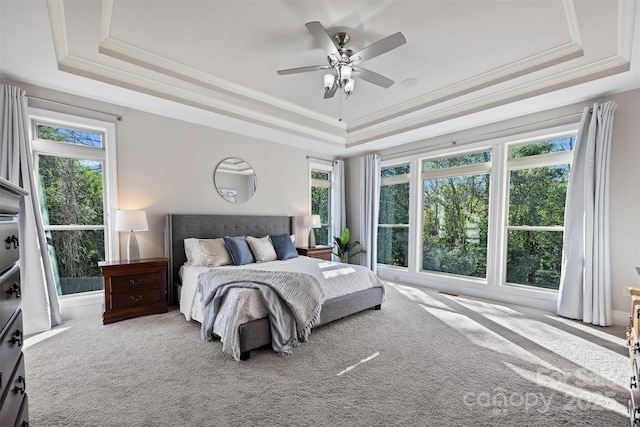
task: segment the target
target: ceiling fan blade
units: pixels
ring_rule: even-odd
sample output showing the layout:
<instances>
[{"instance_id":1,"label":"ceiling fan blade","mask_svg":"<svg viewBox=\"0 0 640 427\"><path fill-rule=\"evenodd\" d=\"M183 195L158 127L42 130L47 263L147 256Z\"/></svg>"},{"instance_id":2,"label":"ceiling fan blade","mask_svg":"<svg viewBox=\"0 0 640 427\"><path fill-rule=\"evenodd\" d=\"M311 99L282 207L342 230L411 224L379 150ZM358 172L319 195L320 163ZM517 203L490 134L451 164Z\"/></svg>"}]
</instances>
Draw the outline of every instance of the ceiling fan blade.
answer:
<instances>
[{"instance_id":1,"label":"ceiling fan blade","mask_svg":"<svg viewBox=\"0 0 640 427\"><path fill-rule=\"evenodd\" d=\"M394 81L382 75L366 69L360 68L362 67L358 67L354 69L354 73L357 73L358 77L363 80L367 81L373 84L380 86L384 88L388 88L394 84Z\"/></svg>"},{"instance_id":2,"label":"ceiling fan blade","mask_svg":"<svg viewBox=\"0 0 640 427\"><path fill-rule=\"evenodd\" d=\"M338 86L338 85L334 83L334 84L330 90L325 91L324 97L322 98L327 99L332 98L335 94L337 90Z\"/></svg>"},{"instance_id":3,"label":"ceiling fan blade","mask_svg":"<svg viewBox=\"0 0 640 427\"><path fill-rule=\"evenodd\" d=\"M279 70L276 72L280 75L283 75L299 73L314 71L331 68L327 65L318 65L314 66L310 66L294 68L289 69Z\"/></svg>"},{"instance_id":4,"label":"ceiling fan blade","mask_svg":"<svg viewBox=\"0 0 640 427\"><path fill-rule=\"evenodd\" d=\"M337 58L340 58L340 54L331 36L327 32L326 30L319 21L313 21L305 24L308 30L314 38L319 45L324 49L329 56L333 55Z\"/></svg>"},{"instance_id":5,"label":"ceiling fan blade","mask_svg":"<svg viewBox=\"0 0 640 427\"><path fill-rule=\"evenodd\" d=\"M406 40L404 36L401 32L397 32L397 33L382 39L364 48L358 52L351 55L352 62L356 64L363 61L376 57L400 46L406 43Z\"/></svg>"}]
</instances>

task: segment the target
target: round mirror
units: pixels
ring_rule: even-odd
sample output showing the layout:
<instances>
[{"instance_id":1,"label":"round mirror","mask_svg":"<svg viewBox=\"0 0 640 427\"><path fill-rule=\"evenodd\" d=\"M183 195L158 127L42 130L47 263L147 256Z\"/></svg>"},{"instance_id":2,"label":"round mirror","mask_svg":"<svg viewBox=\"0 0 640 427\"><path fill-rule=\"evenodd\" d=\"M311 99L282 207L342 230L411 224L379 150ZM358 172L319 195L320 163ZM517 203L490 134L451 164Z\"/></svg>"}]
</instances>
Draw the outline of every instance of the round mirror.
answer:
<instances>
[{"instance_id":1,"label":"round mirror","mask_svg":"<svg viewBox=\"0 0 640 427\"><path fill-rule=\"evenodd\" d=\"M257 188L257 179L253 168L246 162L238 158L227 158L218 164L214 173L214 184L219 194L227 201L233 203L241 203L251 199Z\"/></svg>"}]
</instances>

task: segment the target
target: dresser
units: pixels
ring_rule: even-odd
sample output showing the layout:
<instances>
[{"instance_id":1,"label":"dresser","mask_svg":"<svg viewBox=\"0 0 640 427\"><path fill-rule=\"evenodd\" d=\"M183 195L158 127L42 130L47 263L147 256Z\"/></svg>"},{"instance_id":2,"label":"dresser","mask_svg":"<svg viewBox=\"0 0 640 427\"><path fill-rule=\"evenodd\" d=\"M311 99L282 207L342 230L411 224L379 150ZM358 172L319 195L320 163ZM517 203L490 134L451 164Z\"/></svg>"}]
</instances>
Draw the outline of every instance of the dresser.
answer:
<instances>
[{"instance_id":1,"label":"dresser","mask_svg":"<svg viewBox=\"0 0 640 427\"><path fill-rule=\"evenodd\" d=\"M104 282L105 302L103 317L103 325L126 319L143 315L163 313L168 311L166 294L167 290L167 278L168 258L148 258L135 261L104 261L98 263L102 273Z\"/></svg>"},{"instance_id":2,"label":"dresser","mask_svg":"<svg viewBox=\"0 0 640 427\"><path fill-rule=\"evenodd\" d=\"M0 177L0 328L0 426L28 426L28 400L26 392L26 384L24 358L22 351L23 341L23 326L22 313L19 306L21 301L21 288L20 269L18 264L20 240L17 215L18 215L20 198L27 194L23 189Z\"/></svg>"},{"instance_id":3,"label":"dresser","mask_svg":"<svg viewBox=\"0 0 640 427\"><path fill-rule=\"evenodd\" d=\"M330 261L332 260L332 256L333 246L316 246L312 248L296 248L299 255L307 256L312 258L316 258L325 260Z\"/></svg>"}]
</instances>

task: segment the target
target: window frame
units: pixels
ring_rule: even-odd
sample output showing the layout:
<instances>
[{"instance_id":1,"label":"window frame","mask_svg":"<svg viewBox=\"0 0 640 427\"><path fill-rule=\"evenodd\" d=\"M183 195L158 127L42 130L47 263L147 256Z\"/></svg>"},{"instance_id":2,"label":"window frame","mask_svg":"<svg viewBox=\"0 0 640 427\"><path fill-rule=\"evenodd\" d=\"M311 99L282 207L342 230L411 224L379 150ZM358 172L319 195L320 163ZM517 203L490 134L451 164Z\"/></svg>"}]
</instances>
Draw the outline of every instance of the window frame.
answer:
<instances>
[{"instance_id":1,"label":"window frame","mask_svg":"<svg viewBox=\"0 0 640 427\"><path fill-rule=\"evenodd\" d=\"M526 285L508 284L503 279L503 271L506 276L506 260L503 256L506 251L506 207L508 202L507 159L509 152L506 146L557 138L569 135L576 135L579 125L579 121L569 121L553 127L543 121L536 127L520 127L491 132L488 137L479 136L472 141L463 142L453 141L432 142L429 149L425 143L424 149L413 149L406 154L383 156L381 168L403 163L410 163L410 224L409 245L408 268L404 269L383 264L378 264L378 275L383 279L425 286L442 291L515 302L545 309L555 307L558 291ZM487 245L487 280L470 277L451 275L436 272L420 271L422 252L422 235L414 230L421 230L422 192L422 161L491 149L491 163L489 197L489 217ZM572 152L568 152L565 156L573 156ZM528 161L522 160L522 167Z\"/></svg>"},{"instance_id":2,"label":"window frame","mask_svg":"<svg viewBox=\"0 0 640 427\"><path fill-rule=\"evenodd\" d=\"M390 264L386 264L378 262L377 264L390 268L400 269L406 271L409 269L410 263L409 259L412 257L412 247L415 246L411 243L416 239L410 233L413 214L412 215L413 210L411 180L411 176L414 171L414 164L410 161L396 161L396 160L389 162L381 162L380 173L381 175L383 169L403 166L407 165L409 168L409 174L397 175L386 177L380 177L380 188L384 185L392 185L408 183L410 197L409 201L408 224L392 224L380 223L378 217L378 230L381 228L404 228L408 229L407 256L407 267L399 266ZM376 240L378 237L378 231L376 231Z\"/></svg>"},{"instance_id":3,"label":"window frame","mask_svg":"<svg viewBox=\"0 0 640 427\"><path fill-rule=\"evenodd\" d=\"M28 111L29 115L29 136L31 143L31 154L33 162L33 178L38 183L38 156L42 155L99 161L103 162L103 201L104 205L103 218L103 225L105 240L105 257L109 260L115 260L120 259L119 234L115 229L115 214L117 210L117 176L116 153L116 135L114 123L30 107ZM36 138L35 128L37 124L41 124L84 130L103 134L102 148L81 146L77 145L41 140ZM103 296L104 290L93 291L59 296L60 300L86 300L86 296L97 295ZM52 225L45 228L53 230L66 230L99 229L99 226L70 225Z\"/></svg>"},{"instance_id":4,"label":"window frame","mask_svg":"<svg viewBox=\"0 0 640 427\"><path fill-rule=\"evenodd\" d=\"M509 220L510 192L510 172L513 171L562 165L567 164L571 167L573 158L573 151L562 151L516 158L511 158L510 152L513 147L565 137L576 136L577 131L569 131L548 136L529 138L504 144L505 156L504 154L505 168L505 187L503 225L503 242L501 254L502 258L501 281L502 285L511 287L540 289L558 293L558 290L537 287L527 284L507 282L508 235L510 230L525 231L539 231L560 232L564 233L565 226L542 226L520 225L510 225Z\"/></svg>"},{"instance_id":5,"label":"window frame","mask_svg":"<svg viewBox=\"0 0 640 427\"><path fill-rule=\"evenodd\" d=\"M333 222L333 204L335 195L334 192L335 190L333 184L333 164L325 164L314 162L309 162L309 171L308 175L309 179L309 214L312 214L312 191L313 187L325 188L329 188L328 212L327 217L330 222L321 224L322 227L327 227L327 239L328 245L332 245L333 240L332 236ZM312 178L312 172L327 173L329 178L328 180L323 180Z\"/></svg>"}]
</instances>

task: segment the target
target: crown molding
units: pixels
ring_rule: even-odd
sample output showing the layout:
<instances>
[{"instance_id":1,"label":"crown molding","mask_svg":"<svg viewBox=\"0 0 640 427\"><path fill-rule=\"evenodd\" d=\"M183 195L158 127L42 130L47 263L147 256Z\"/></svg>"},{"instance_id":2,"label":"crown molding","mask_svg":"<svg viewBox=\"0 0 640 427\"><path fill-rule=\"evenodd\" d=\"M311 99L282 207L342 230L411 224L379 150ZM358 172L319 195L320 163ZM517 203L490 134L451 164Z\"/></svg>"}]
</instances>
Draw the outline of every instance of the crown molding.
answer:
<instances>
[{"instance_id":1,"label":"crown molding","mask_svg":"<svg viewBox=\"0 0 640 427\"><path fill-rule=\"evenodd\" d=\"M390 121L349 133L347 139L347 148L352 148L359 145L389 136L398 134L459 117L545 93L553 90L557 90L577 84L582 83L625 71L630 70L630 63L626 58L619 56L613 56L580 67L497 92L433 111L405 120Z\"/></svg>"},{"instance_id":2,"label":"crown molding","mask_svg":"<svg viewBox=\"0 0 640 427\"><path fill-rule=\"evenodd\" d=\"M342 130L346 130L346 124L338 122L332 117L307 109L295 104L220 78L197 69L190 67L116 39L110 37L110 29L113 0L103 0L103 4L100 29L100 40L98 48L99 53L190 83L228 95L272 108L275 107L290 113L301 115L310 119Z\"/></svg>"},{"instance_id":3,"label":"crown molding","mask_svg":"<svg viewBox=\"0 0 640 427\"><path fill-rule=\"evenodd\" d=\"M583 47L571 42L537 54L516 62L490 71L430 93L421 97L417 97L406 103L400 104L366 117L350 122L347 132L352 132L369 127L377 123L417 111L497 84L506 82L524 75L583 56Z\"/></svg>"},{"instance_id":4,"label":"crown molding","mask_svg":"<svg viewBox=\"0 0 640 427\"><path fill-rule=\"evenodd\" d=\"M124 71L69 54L63 4L62 0L48 0L49 13L57 60L59 70L94 79L107 83L199 108L222 115L278 130L296 134L334 145L344 147L345 141L345 136L323 131L302 124L222 101L188 90L177 88L173 86ZM337 128L338 131L344 132L344 129Z\"/></svg>"}]
</instances>

